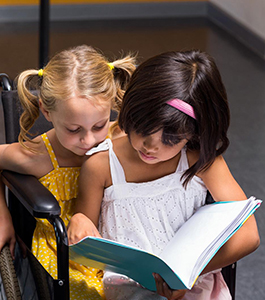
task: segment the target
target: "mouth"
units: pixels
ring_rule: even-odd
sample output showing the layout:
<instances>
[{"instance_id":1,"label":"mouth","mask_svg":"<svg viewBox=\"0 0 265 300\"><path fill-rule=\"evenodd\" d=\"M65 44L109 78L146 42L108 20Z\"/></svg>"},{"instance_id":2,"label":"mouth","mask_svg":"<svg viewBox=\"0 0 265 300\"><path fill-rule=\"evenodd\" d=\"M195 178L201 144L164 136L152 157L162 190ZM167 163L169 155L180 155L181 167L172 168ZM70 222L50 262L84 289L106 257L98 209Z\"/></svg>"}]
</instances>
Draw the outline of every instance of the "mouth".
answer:
<instances>
[{"instance_id":1,"label":"mouth","mask_svg":"<svg viewBox=\"0 0 265 300\"><path fill-rule=\"evenodd\" d=\"M144 154L143 152L139 150L139 153L141 157L145 160L152 161L150 160L155 160L156 158L156 157L149 155Z\"/></svg>"},{"instance_id":2,"label":"mouth","mask_svg":"<svg viewBox=\"0 0 265 300\"><path fill-rule=\"evenodd\" d=\"M85 155L91 148L88 148L78 147L79 150L77 150L81 153L83 154L81 155Z\"/></svg>"}]
</instances>

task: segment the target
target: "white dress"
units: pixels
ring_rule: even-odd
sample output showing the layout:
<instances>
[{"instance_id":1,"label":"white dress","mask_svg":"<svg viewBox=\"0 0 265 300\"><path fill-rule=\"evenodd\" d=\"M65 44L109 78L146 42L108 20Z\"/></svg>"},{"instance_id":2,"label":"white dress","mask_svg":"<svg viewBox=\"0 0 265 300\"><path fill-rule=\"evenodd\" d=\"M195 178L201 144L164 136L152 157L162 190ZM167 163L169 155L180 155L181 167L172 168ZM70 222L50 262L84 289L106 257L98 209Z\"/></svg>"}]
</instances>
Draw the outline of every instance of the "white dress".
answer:
<instances>
[{"instance_id":1,"label":"white dress","mask_svg":"<svg viewBox=\"0 0 265 300\"><path fill-rule=\"evenodd\" d=\"M175 172L163 177L149 182L137 183L126 182L124 171L116 155L113 150L111 140L107 139L99 148L99 151L109 149L109 157L112 180L112 186L105 189L104 196L102 203L99 230L103 237L132 246L140 248L158 255L172 238L181 225L191 217L198 208L205 204L207 190L202 180L196 176L189 182L186 190L181 183L181 177L184 171L188 169L188 164L185 147L182 149L179 163ZM125 300L125 299L136 300L161 300L165 298L144 288L134 281L125 276L106 271L103 281L106 299ZM220 270L200 276L192 290L187 292L184 299L189 300L197 299L204 300L211 299L226 300L231 299L228 289L221 274Z\"/></svg>"}]
</instances>

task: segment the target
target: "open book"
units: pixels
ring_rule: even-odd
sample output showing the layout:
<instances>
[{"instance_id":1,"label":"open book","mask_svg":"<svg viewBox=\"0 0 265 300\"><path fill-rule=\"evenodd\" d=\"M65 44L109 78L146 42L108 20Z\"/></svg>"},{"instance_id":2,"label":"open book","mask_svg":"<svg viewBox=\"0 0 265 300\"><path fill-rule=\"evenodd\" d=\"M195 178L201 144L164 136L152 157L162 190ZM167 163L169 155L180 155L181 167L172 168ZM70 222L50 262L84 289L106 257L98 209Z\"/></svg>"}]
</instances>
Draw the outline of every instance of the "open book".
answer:
<instances>
[{"instance_id":1,"label":"open book","mask_svg":"<svg viewBox=\"0 0 265 300\"><path fill-rule=\"evenodd\" d=\"M252 197L247 200L227 202L216 202L199 208L191 218L177 231L175 235L161 253L159 257L139 249L101 238L87 237L76 244L71 246L69 250L70 259L80 264L97 268L99 269L108 270L125 275L135 280L148 289L156 291L155 281L152 275L153 272L160 274L170 287L172 289L191 289L201 272L223 244L229 239L256 210L260 206L262 201Z\"/></svg>"}]
</instances>

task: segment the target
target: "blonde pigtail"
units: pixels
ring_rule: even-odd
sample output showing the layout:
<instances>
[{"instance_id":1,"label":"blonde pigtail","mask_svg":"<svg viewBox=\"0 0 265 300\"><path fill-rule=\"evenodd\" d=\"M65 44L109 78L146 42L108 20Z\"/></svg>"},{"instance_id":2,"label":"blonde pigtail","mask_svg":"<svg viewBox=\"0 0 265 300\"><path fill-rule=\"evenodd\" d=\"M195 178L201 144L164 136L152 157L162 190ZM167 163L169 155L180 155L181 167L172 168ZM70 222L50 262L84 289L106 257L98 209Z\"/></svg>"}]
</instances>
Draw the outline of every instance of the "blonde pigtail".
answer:
<instances>
[{"instance_id":1,"label":"blonde pigtail","mask_svg":"<svg viewBox=\"0 0 265 300\"><path fill-rule=\"evenodd\" d=\"M114 73L114 77L116 88L116 96L114 100L115 102L113 106L113 109L117 110L119 113L121 106L123 97L126 90L131 77L136 68L136 57L131 54L130 54L125 57L114 61L112 64L114 67L113 71Z\"/></svg>"},{"instance_id":2,"label":"blonde pigtail","mask_svg":"<svg viewBox=\"0 0 265 300\"><path fill-rule=\"evenodd\" d=\"M19 76L17 80L17 86L18 94L21 104L23 108L23 112L20 118L20 133L18 139L19 143L25 148L32 151L32 149L25 145L25 141L28 141L34 143L29 136L30 135L29 131L39 116L39 107L38 96L34 95L30 90L29 85L30 87L30 81L34 76L38 75L38 70L28 70L23 72Z\"/></svg>"},{"instance_id":3,"label":"blonde pigtail","mask_svg":"<svg viewBox=\"0 0 265 300\"><path fill-rule=\"evenodd\" d=\"M131 77L136 68L136 57L130 54L125 57L108 64L111 69L114 73L114 78L116 89L116 96L114 100L113 107L113 109L119 113L121 108L123 97ZM113 138L121 133L118 125L118 121L117 120L110 126L109 133L110 138Z\"/></svg>"}]
</instances>

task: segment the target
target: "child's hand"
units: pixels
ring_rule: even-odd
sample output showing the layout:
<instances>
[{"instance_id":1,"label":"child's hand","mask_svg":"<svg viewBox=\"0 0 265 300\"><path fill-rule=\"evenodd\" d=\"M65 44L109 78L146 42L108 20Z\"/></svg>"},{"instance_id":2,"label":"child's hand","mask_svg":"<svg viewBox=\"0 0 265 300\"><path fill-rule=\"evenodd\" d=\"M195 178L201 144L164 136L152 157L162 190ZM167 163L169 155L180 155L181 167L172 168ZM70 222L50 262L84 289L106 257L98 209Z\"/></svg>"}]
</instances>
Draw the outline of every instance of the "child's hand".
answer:
<instances>
[{"instance_id":1,"label":"child's hand","mask_svg":"<svg viewBox=\"0 0 265 300\"><path fill-rule=\"evenodd\" d=\"M12 219L10 214L7 208L5 210L3 207L1 212L0 219L0 251L1 251L5 244L9 244L9 246L12 258L13 260L15 257L14 252L16 240L15 233L13 226Z\"/></svg>"},{"instance_id":2,"label":"child's hand","mask_svg":"<svg viewBox=\"0 0 265 300\"><path fill-rule=\"evenodd\" d=\"M157 293L162 296L166 297L169 300L179 300L183 299L186 293L186 290L174 290L170 289L166 282L165 282L159 274L153 273L156 283Z\"/></svg>"},{"instance_id":3,"label":"child's hand","mask_svg":"<svg viewBox=\"0 0 265 300\"><path fill-rule=\"evenodd\" d=\"M68 235L69 245L76 243L83 238L87 236L90 236L101 237L97 229L92 221L82 213L78 213L73 215L68 225L68 230L67 228Z\"/></svg>"}]
</instances>

